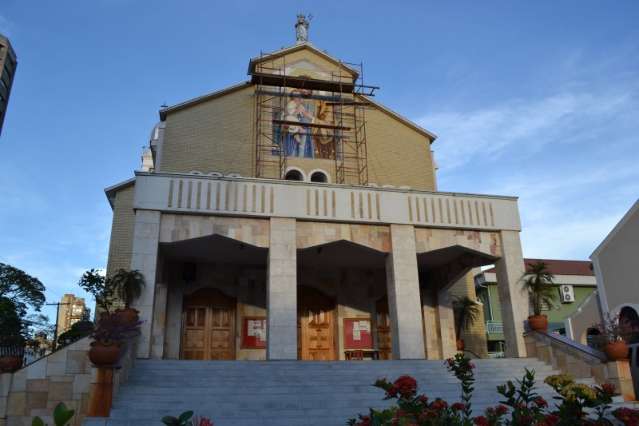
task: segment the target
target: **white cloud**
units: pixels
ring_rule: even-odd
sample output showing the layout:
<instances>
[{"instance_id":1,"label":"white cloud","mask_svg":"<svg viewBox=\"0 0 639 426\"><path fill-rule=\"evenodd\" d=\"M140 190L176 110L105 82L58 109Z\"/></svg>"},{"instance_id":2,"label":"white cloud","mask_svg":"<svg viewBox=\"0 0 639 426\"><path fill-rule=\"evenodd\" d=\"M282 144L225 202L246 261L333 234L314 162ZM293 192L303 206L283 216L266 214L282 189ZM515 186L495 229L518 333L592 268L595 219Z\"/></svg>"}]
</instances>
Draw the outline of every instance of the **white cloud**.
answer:
<instances>
[{"instance_id":1,"label":"white cloud","mask_svg":"<svg viewBox=\"0 0 639 426\"><path fill-rule=\"evenodd\" d=\"M488 159L494 160L499 157L509 148L516 147L521 150L533 151L549 143L570 142L574 140L573 133L583 131L588 125L620 112L626 112L635 100L629 91L625 90L604 94L576 93L563 93L527 102L519 100L472 111L450 112L437 112L426 115L416 120L421 125L440 135L435 147L437 160L441 170L445 172L471 163L475 164Z\"/></svg>"}]
</instances>

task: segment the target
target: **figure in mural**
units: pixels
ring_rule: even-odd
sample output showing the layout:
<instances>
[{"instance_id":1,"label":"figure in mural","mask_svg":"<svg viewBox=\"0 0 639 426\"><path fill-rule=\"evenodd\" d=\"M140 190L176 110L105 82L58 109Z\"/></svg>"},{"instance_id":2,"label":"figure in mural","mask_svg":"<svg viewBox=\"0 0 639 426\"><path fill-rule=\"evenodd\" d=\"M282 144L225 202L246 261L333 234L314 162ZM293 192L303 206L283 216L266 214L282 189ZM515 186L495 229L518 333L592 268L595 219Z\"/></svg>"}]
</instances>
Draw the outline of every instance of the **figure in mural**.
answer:
<instances>
[{"instance_id":1,"label":"figure in mural","mask_svg":"<svg viewBox=\"0 0 639 426\"><path fill-rule=\"evenodd\" d=\"M305 91L295 89L290 93L282 119L288 123L284 124L281 129L282 133L281 138L282 144L284 148L286 156L312 158L314 157L314 153L312 133L309 127L303 125L306 123L312 123L314 119L314 105L313 101L307 99L308 93ZM299 125L291 124L292 122L299 123Z\"/></svg>"},{"instance_id":2,"label":"figure in mural","mask_svg":"<svg viewBox=\"0 0 639 426\"><path fill-rule=\"evenodd\" d=\"M278 155L281 148L285 156L292 157L334 159L336 154L336 145L335 141L340 139L336 129L311 126L306 124L311 124L331 126L334 124L333 107L329 102L317 99L319 95L314 96L311 90L294 89L289 92L282 113L274 113L274 119L284 123L273 126L273 135L274 145L272 151L272 155Z\"/></svg>"},{"instance_id":3,"label":"figure in mural","mask_svg":"<svg viewBox=\"0 0 639 426\"><path fill-rule=\"evenodd\" d=\"M325 128L315 128L313 133L315 151L314 153L316 158L327 159L333 159L335 156L335 142L336 138L335 129ZM330 125L334 125L333 116L333 106L324 101L318 101L317 112L313 122L315 124Z\"/></svg>"}]
</instances>

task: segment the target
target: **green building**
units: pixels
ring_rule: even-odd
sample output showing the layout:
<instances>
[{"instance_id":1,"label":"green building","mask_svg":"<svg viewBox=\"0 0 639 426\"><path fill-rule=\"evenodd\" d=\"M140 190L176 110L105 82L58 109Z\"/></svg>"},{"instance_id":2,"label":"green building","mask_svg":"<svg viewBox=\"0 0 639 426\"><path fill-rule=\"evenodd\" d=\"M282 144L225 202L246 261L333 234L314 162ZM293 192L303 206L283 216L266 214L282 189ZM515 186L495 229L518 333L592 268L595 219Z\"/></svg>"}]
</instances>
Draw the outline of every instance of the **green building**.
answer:
<instances>
[{"instance_id":1,"label":"green building","mask_svg":"<svg viewBox=\"0 0 639 426\"><path fill-rule=\"evenodd\" d=\"M546 263L550 271L555 277L554 281L557 288L557 296L554 306L546 306L543 313L548 316L549 324L549 331L572 337L571 330L566 330L567 319L577 312L583 304L588 303L596 289L596 280L589 261L541 259L524 259L527 270L529 265L540 261ZM501 309L497 286L496 270L492 268L483 271L475 276L476 293L479 300L483 305L486 328L488 351L491 356L500 356L503 352L504 344L503 325L501 315ZM528 310L529 306L522 306L521 309Z\"/></svg>"}]
</instances>

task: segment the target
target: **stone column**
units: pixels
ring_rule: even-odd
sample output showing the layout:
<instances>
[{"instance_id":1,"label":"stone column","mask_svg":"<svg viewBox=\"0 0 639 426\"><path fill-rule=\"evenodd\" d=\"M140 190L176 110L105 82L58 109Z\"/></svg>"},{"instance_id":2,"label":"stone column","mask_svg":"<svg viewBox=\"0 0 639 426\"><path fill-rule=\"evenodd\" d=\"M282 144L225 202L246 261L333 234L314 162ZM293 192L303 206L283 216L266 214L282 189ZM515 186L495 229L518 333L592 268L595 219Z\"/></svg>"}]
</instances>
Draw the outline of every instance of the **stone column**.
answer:
<instances>
[{"instance_id":1,"label":"stone column","mask_svg":"<svg viewBox=\"0 0 639 426\"><path fill-rule=\"evenodd\" d=\"M167 307L168 287L166 283L157 282L156 287L152 330L151 347L151 358L156 359L163 359L167 318Z\"/></svg>"},{"instance_id":2,"label":"stone column","mask_svg":"<svg viewBox=\"0 0 639 426\"><path fill-rule=\"evenodd\" d=\"M425 355L419 282L414 230L412 225L394 225L390 226L391 236L391 250L386 261L387 289L393 341L393 358L398 359L424 359Z\"/></svg>"},{"instance_id":3,"label":"stone column","mask_svg":"<svg viewBox=\"0 0 639 426\"><path fill-rule=\"evenodd\" d=\"M455 355L456 351L456 338L453 308L451 295L448 287L438 290L438 295L437 299L438 303L437 308L439 318L440 336L441 334L440 349L443 359L449 358Z\"/></svg>"},{"instance_id":4,"label":"stone column","mask_svg":"<svg viewBox=\"0 0 639 426\"><path fill-rule=\"evenodd\" d=\"M498 289L501 305L505 344L505 356L510 357L526 357L526 348L524 338L524 323L528 316L529 310L529 302L527 293L523 289L521 281L525 271L521 245L518 231L501 231L502 256L495 264L497 277Z\"/></svg>"},{"instance_id":5,"label":"stone column","mask_svg":"<svg viewBox=\"0 0 639 426\"><path fill-rule=\"evenodd\" d=\"M267 360L297 360L297 276L296 247L296 219L280 218L270 218L270 239L267 270Z\"/></svg>"},{"instance_id":6,"label":"stone column","mask_svg":"<svg viewBox=\"0 0 639 426\"><path fill-rule=\"evenodd\" d=\"M161 212L154 211L138 210L135 216L131 264L131 269L140 271L144 276L146 284L140 297L133 303L133 307L140 311L141 333L138 344L137 354L138 358L149 358L151 353L151 334L153 322L153 311L155 302L156 284L156 276Z\"/></svg>"}]
</instances>

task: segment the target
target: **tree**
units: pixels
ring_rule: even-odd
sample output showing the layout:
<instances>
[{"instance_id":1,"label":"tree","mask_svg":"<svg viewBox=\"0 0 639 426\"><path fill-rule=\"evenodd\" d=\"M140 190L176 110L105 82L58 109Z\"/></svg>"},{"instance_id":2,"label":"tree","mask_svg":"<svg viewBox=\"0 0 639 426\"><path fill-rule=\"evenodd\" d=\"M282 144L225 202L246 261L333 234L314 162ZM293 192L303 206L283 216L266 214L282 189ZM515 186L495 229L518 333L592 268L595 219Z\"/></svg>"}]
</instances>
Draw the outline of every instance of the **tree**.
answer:
<instances>
[{"instance_id":1,"label":"tree","mask_svg":"<svg viewBox=\"0 0 639 426\"><path fill-rule=\"evenodd\" d=\"M120 299L124 302L126 308L129 308L134 301L139 298L145 285L145 280L143 274L137 270L131 270L119 269L115 274L107 279L108 285L112 285Z\"/></svg>"},{"instance_id":2,"label":"tree","mask_svg":"<svg viewBox=\"0 0 639 426\"><path fill-rule=\"evenodd\" d=\"M8 298L4 297L0 299L0 330L3 330L0 334L0 347L18 345L22 345L25 340L25 327L18 309L15 302Z\"/></svg>"},{"instance_id":3,"label":"tree","mask_svg":"<svg viewBox=\"0 0 639 426\"><path fill-rule=\"evenodd\" d=\"M529 293L534 315L539 316L544 305L553 306L558 294L557 289L553 286L554 282L554 275L548 269L548 265L544 262L540 262L529 264L526 274L524 274L523 287Z\"/></svg>"},{"instance_id":4,"label":"tree","mask_svg":"<svg viewBox=\"0 0 639 426\"><path fill-rule=\"evenodd\" d=\"M466 296L462 297L458 297L453 300L453 309L456 331L457 339L461 339L461 333L463 330L467 330L478 320L480 313L480 309L478 303Z\"/></svg>"},{"instance_id":5,"label":"tree","mask_svg":"<svg viewBox=\"0 0 639 426\"><path fill-rule=\"evenodd\" d=\"M20 316L25 316L28 305L38 311L40 310L45 301L45 294L44 296L45 287L40 280L31 276L19 269L0 262L0 299L7 299L13 302Z\"/></svg>"},{"instance_id":6,"label":"tree","mask_svg":"<svg viewBox=\"0 0 639 426\"><path fill-rule=\"evenodd\" d=\"M110 307L114 301L116 288L112 284L110 280L108 279L96 269L90 269L83 274L78 284L83 289L94 296L97 307L108 313Z\"/></svg>"}]
</instances>

